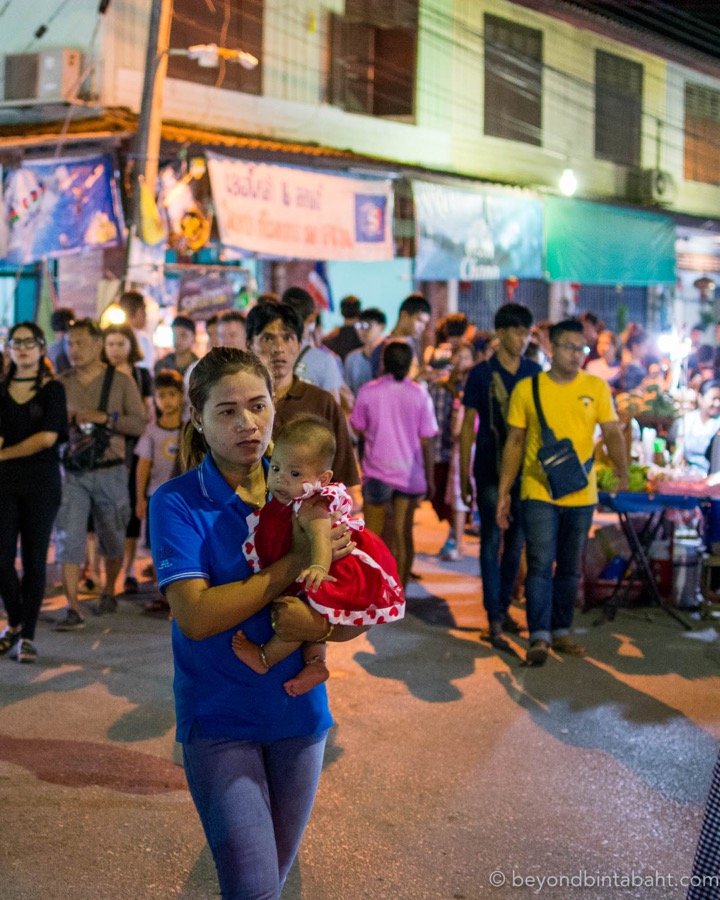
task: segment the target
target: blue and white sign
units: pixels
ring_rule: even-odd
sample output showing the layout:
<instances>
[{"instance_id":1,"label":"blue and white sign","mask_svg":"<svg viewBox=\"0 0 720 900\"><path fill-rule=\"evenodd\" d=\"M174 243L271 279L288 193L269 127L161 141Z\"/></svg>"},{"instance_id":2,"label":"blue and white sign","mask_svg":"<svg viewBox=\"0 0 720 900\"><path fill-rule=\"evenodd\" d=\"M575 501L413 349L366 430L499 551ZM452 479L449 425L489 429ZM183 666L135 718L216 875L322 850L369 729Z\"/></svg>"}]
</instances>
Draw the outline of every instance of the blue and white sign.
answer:
<instances>
[{"instance_id":1,"label":"blue and white sign","mask_svg":"<svg viewBox=\"0 0 720 900\"><path fill-rule=\"evenodd\" d=\"M16 264L28 264L42 259L80 251L87 247L114 247L122 242L124 225L113 173L113 160L109 154L82 159L25 161L21 167L8 172L5 180L4 195L9 228L7 259Z\"/></svg>"},{"instance_id":2,"label":"blue and white sign","mask_svg":"<svg viewBox=\"0 0 720 900\"><path fill-rule=\"evenodd\" d=\"M479 191L462 190L438 184L414 181L413 185L417 242L415 276L417 280L491 280L514 276L521 278L543 278L543 207L541 201L490 189Z\"/></svg>"}]
</instances>

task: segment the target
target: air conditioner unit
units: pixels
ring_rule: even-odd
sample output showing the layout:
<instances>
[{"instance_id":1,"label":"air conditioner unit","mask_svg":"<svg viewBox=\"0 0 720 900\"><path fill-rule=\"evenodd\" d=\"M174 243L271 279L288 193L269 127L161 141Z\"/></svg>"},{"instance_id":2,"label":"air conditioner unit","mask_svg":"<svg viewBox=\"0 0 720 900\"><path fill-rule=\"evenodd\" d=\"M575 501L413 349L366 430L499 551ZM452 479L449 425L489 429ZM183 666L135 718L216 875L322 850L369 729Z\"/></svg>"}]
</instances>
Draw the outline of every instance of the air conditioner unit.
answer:
<instances>
[{"instance_id":1,"label":"air conditioner unit","mask_svg":"<svg viewBox=\"0 0 720 900\"><path fill-rule=\"evenodd\" d=\"M6 102L18 102L50 103L63 101L77 93L82 72L82 55L79 51L67 48L45 49L39 52L6 55L4 59L4 78L3 97Z\"/></svg>"},{"instance_id":2,"label":"air conditioner unit","mask_svg":"<svg viewBox=\"0 0 720 900\"><path fill-rule=\"evenodd\" d=\"M670 204L674 201L676 194L676 185L673 176L669 173L659 169L636 169L630 171L628 175L627 188L628 199L634 202L661 205Z\"/></svg>"}]
</instances>

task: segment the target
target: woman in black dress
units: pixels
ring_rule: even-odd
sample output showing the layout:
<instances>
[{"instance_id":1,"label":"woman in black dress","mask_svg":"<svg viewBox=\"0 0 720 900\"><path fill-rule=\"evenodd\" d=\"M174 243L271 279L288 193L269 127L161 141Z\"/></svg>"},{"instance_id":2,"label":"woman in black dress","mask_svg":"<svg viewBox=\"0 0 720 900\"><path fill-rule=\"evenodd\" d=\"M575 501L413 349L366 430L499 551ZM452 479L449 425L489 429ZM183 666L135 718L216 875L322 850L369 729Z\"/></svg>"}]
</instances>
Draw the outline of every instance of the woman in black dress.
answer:
<instances>
[{"instance_id":1,"label":"woman in black dress","mask_svg":"<svg viewBox=\"0 0 720 900\"><path fill-rule=\"evenodd\" d=\"M8 654L19 662L32 663L38 658L34 643L35 629L45 590L47 553L53 524L60 504L61 484L58 445L67 438L67 413L64 387L53 379L52 369L45 355L46 342L42 330L32 322L23 322L14 326L9 333L10 363L7 373L0 383L0 549L0 593L7 613L8 625L0 634L0 655ZM16 574L15 561L18 536L21 544L22 578Z\"/></svg>"}]
</instances>

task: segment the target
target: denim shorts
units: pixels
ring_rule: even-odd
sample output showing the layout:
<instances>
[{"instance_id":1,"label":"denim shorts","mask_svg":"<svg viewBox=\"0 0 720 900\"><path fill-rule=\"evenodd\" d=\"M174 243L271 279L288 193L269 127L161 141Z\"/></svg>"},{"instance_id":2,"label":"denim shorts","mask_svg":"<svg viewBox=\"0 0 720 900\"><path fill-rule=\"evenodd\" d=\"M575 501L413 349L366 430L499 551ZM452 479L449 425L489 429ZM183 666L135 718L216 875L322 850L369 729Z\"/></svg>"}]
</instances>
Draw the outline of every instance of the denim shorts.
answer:
<instances>
[{"instance_id":1,"label":"denim shorts","mask_svg":"<svg viewBox=\"0 0 720 900\"><path fill-rule=\"evenodd\" d=\"M376 478L369 478L362 484L362 494L364 502L373 505L383 505L396 497L412 499L420 499L424 497L425 493L410 493L399 490Z\"/></svg>"},{"instance_id":2,"label":"denim shorts","mask_svg":"<svg viewBox=\"0 0 720 900\"><path fill-rule=\"evenodd\" d=\"M130 518L130 504L128 488L128 470L123 464L116 467L80 473L66 472L63 480L62 499L55 526L56 534L56 551L58 562L66 564L82 564L84 560L88 518L92 514L100 555L109 559L123 558L126 527Z\"/></svg>"}]
</instances>

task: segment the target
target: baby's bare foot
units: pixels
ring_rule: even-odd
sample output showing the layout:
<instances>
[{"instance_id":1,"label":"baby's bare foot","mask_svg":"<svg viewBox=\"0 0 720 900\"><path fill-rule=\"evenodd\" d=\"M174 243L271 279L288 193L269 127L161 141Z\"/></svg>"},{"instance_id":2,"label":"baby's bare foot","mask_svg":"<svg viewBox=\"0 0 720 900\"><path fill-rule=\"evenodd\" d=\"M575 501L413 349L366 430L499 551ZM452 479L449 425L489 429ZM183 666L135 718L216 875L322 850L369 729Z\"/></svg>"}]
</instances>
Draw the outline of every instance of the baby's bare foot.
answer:
<instances>
[{"instance_id":1,"label":"baby's bare foot","mask_svg":"<svg viewBox=\"0 0 720 900\"><path fill-rule=\"evenodd\" d=\"M232 647L233 651L238 658L258 674L266 674L269 668L267 664L263 659L263 650L262 646L248 639L242 631L238 631L233 637L232 642Z\"/></svg>"},{"instance_id":2,"label":"baby's bare foot","mask_svg":"<svg viewBox=\"0 0 720 900\"><path fill-rule=\"evenodd\" d=\"M284 683L284 688L289 695L294 697L303 695L316 686L326 681L329 677L329 672L324 662L320 660L316 660L305 665L303 669L295 677Z\"/></svg>"}]
</instances>

